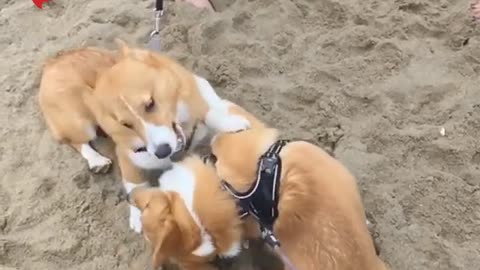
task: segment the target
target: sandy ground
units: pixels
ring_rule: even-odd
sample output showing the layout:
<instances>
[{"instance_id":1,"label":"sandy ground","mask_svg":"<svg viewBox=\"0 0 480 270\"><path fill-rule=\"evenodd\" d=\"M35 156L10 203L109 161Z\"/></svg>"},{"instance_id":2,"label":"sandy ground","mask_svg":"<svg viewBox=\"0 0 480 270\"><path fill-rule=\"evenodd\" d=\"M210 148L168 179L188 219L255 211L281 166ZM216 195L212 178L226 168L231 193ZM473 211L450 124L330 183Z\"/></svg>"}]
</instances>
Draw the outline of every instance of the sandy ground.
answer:
<instances>
[{"instance_id":1,"label":"sandy ground","mask_svg":"<svg viewBox=\"0 0 480 270\"><path fill-rule=\"evenodd\" d=\"M221 95L237 102L263 119L296 137L314 140L334 152L358 177L367 211L375 223L383 257L393 269L460 269L477 270L480 263L480 35L468 15L469 1L452 0L224 0L222 12L211 16L184 4L168 5L162 35L165 52L209 79ZM40 116L36 98L42 61L59 50L86 45L113 46L112 38L119 37L142 47L150 30L152 1L56 0L40 11L29 1L0 0L0 205L0 269L146 269L149 263L149 251L142 238L128 229L127 210L117 172L102 176L90 175L82 159L67 147L54 143ZM440 127L445 127L446 136L440 136Z\"/></svg>"}]
</instances>

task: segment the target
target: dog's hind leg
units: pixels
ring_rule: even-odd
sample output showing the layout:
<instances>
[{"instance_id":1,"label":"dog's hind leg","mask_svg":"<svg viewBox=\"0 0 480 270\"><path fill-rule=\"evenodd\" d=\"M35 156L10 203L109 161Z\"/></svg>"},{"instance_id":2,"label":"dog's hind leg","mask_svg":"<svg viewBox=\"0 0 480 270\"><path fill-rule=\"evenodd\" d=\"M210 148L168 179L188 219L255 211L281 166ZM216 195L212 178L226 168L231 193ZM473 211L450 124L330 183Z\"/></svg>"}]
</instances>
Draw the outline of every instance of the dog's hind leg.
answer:
<instances>
[{"instance_id":1,"label":"dog's hind leg","mask_svg":"<svg viewBox=\"0 0 480 270\"><path fill-rule=\"evenodd\" d=\"M45 115L46 123L54 138L60 143L69 145L79 153L87 161L89 169L95 173L104 173L108 172L111 166L112 162L109 158L105 157L99 153L93 148L91 143L97 138L97 130L94 119L86 109L84 105L72 103L77 106L73 108L71 104L68 108L66 104L60 103L55 106L51 105L43 110L49 113Z\"/></svg>"}]
</instances>

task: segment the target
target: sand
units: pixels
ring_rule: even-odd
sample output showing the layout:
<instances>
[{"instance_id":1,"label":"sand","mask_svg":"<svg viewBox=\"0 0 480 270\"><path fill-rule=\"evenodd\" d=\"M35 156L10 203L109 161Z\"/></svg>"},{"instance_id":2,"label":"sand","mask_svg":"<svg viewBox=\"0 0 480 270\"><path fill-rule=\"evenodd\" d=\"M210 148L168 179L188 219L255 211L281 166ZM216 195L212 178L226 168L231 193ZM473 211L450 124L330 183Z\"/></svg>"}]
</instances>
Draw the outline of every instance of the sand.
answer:
<instances>
[{"instance_id":1,"label":"sand","mask_svg":"<svg viewBox=\"0 0 480 270\"><path fill-rule=\"evenodd\" d=\"M443 0L343 0L223 0L221 12L213 15L184 4L169 4L163 23L162 39L165 52L210 80L221 96L231 99L291 136L314 140L332 152L357 176L367 211L374 222L382 256L392 269L478 269L480 260L480 32L468 15L469 1ZM0 269L89 269L149 269L149 250L143 239L128 229L127 209L117 171L103 176L91 174L82 159L68 147L56 144L45 127L36 101L41 65L44 59L62 49L91 45L113 47L113 39L117 37L142 47L152 26L151 13L152 1L56 0L40 11L29 1L0 0L0 174Z\"/></svg>"}]
</instances>

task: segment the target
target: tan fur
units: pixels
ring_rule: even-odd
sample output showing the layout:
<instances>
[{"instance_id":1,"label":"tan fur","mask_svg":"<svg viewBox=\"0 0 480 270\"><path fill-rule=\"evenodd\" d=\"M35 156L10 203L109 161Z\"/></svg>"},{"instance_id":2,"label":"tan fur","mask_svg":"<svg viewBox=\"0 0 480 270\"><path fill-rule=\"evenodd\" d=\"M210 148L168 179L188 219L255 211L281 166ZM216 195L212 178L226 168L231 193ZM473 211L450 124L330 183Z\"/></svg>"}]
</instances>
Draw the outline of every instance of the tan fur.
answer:
<instances>
[{"instance_id":1,"label":"tan fur","mask_svg":"<svg viewBox=\"0 0 480 270\"><path fill-rule=\"evenodd\" d=\"M281 152L282 164L279 209L279 216L274 227L274 232L280 240L283 250L298 270L360 269L367 270L386 269L384 264L375 252L373 242L366 225L366 219L355 179L343 165L318 147L301 141L288 143ZM212 142L212 152L217 158L216 167L219 177L228 181L238 190L245 191L256 178L257 162L259 158L278 138L278 131L258 124L253 128L239 133L219 134ZM258 227L252 229L252 218L248 221L249 233L258 232ZM232 112L244 114L244 111L232 105ZM254 117L247 113L246 117Z\"/></svg>"},{"instance_id":2,"label":"tan fur","mask_svg":"<svg viewBox=\"0 0 480 270\"><path fill-rule=\"evenodd\" d=\"M165 192L155 188L136 188L132 193L133 202L142 212L142 221L145 238L151 243L153 251L152 261L155 268L159 266L167 259L172 259L186 270L217 269L208 263L216 254L220 254L230 248L233 243L241 240L241 222L236 213L236 205L227 193L219 187L219 180L213 167L205 165L198 157L194 156L186 158L181 164L187 167L195 176L195 184L193 208L205 230L210 234L217 252L208 257L199 257L191 254L201 243L200 229L195 223L178 193L169 191Z\"/></svg>"},{"instance_id":3,"label":"tan fur","mask_svg":"<svg viewBox=\"0 0 480 270\"><path fill-rule=\"evenodd\" d=\"M124 42L117 40L120 46L118 63L110 69L103 73L97 82L95 89L95 97L99 102L96 116L101 125L117 144L117 154L126 158L120 163L121 173L127 175L124 179L137 184L143 183L145 179L136 177L139 169L128 160L127 152L132 149L134 140L138 136L145 141L145 130L142 126L141 120L160 125L170 125L175 121L178 101L183 101L188 107L192 123L198 120L203 121L208 110L208 106L200 95L192 73L187 70L170 58L146 50L128 47ZM145 111L144 106L153 99L157 102L154 114ZM128 129L125 124L132 127Z\"/></svg>"},{"instance_id":4,"label":"tan fur","mask_svg":"<svg viewBox=\"0 0 480 270\"><path fill-rule=\"evenodd\" d=\"M44 66L39 93L39 103L47 124L55 139L61 143L67 143L80 153L82 145L96 139L95 129L98 125L114 140L123 180L137 184L145 183L141 169L133 164L128 155L138 144L138 139L145 140L145 130L140 123L140 119L157 124L171 125L175 120L178 100L182 100L188 107L192 121L185 124L187 130L192 130L193 123L198 120L203 121L208 111L208 106L199 93L193 74L169 58L141 49L130 48L122 41L118 40L120 48L117 53L97 48L85 48L64 52L48 60ZM157 101L155 113L146 113L144 107L153 97ZM128 129L125 124L133 126Z\"/></svg>"},{"instance_id":5,"label":"tan fur","mask_svg":"<svg viewBox=\"0 0 480 270\"><path fill-rule=\"evenodd\" d=\"M115 55L108 51L96 48L90 47L61 53L54 57L48 59L43 68L43 72L39 92L39 103L47 124L55 139L61 143L66 143L71 145L78 150L77 145L86 143L93 139L91 131L95 131L95 127L97 123L91 107L87 100L92 93L94 85L99 73L111 67L115 62Z\"/></svg>"},{"instance_id":6,"label":"tan fur","mask_svg":"<svg viewBox=\"0 0 480 270\"><path fill-rule=\"evenodd\" d=\"M203 120L208 110L207 105L198 92L193 74L171 59L161 55L145 50L127 47L123 45L120 50L121 52L120 59L117 64L103 74L97 82L95 94L103 106L104 112L99 117L104 119L106 128L115 136L114 140L125 147L129 147L132 132L141 136L145 141L145 135L139 118L152 123L167 125L171 125L175 120L178 102L182 99L191 110L190 115L196 120ZM157 103L156 113L146 113L143 107L153 98ZM126 123L133 126L133 131L129 132L122 124Z\"/></svg>"}]
</instances>

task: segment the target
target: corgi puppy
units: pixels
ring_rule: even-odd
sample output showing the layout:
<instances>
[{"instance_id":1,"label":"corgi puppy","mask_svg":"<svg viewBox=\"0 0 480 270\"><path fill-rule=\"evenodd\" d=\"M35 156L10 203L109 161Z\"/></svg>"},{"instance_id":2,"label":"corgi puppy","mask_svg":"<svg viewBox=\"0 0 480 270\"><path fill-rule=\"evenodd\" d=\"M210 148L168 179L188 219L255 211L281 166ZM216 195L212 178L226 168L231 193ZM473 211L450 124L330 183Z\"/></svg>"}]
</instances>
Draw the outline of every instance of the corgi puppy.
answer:
<instances>
[{"instance_id":1,"label":"corgi puppy","mask_svg":"<svg viewBox=\"0 0 480 270\"><path fill-rule=\"evenodd\" d=\"M297 270L360 269L367 270L386 269L381 259L377 256L372 238L367 228L366 217L355 179L341 163L315 145L301 141L293 141L284 145L278 153L282 164L279 174L277 201L278 214L273 224L273 233L279 241L281 249ZM208 162L213 164L219 177L227 182L238 192L244 192L251 189L256 182L260 157L279 140L279 131L269 127L238 106L231 104L230 113L242 115L252 123L250 129L236 133L224 133L215 135L211 142L212 153ZM250 216L246 220L247 227L245 233L246 238L259 237L260 230L257 221Z\"/></svg>"},{"instance_id":2,"label":"corgi puppy","mask_svg":"<svg viewBox=\"0 0 480 270\"><path fill-rule=\"evenodd\" d=\"M192 148L210 132L228 132L242 130L249 127L249 122L241 116L229 114L227 107L228 102L220 98L207 80L190 72L174 61L164 56L146 50L130 48L122 41L118 40L121 49L116 53L94 48L88 48L71 51L50 59L44 67L39 94L39 103L48 126L56 139L60 142L69 144L87 160L90 169L95 172L106 173L113 162L96 151L90 144L97 136L96 130L99 127L113 140L125 190L128 194L134 187L147 185L143 170L165 170L170 168L172 155ZM134 232L141 232L140 211L131 205L129 223Z\"/></svg>"},{"instance_id":3,"label":"corgi puppy","mask_svg":"<svg viewBox=\"0 0 480 270\"><path fill-rule=\"evenodd\" d=\"M210 262L217 256L229 258L238 255L241 250L241 242L242 236L241 221L237 214L235 201L221 188L214 167L205 165L199 157L191 156L178 163L174 163L172 169L163 173L159 180L159 188L136 187L130 195L128 200L140 210L144 236L151 245L153 250L152 260L154 269L170 259L179 265L185 270L205 270L216 269Z\"/></svg>"},{"instance_id":4,"label":"corgi puppy","mask_svg":"<svg viewBox=\"0 0 480 270\"><path fill-rule=\"evenodd\" d=\"M62 52L47 60L44 66L38 96L39 105L47 125L53 136L58 142L67 144L80 153L83 158L87 161L89 169L96 173L107 173L113 161L99 153L92 147L91 143L97 136L98 123L92 111L91 104L87 102L88 96L92 94L99 73L112 67L115 62L115 54L109 51L98 48L89 47Z\"/></svg>"}]
</instances>

